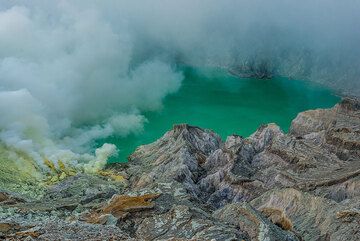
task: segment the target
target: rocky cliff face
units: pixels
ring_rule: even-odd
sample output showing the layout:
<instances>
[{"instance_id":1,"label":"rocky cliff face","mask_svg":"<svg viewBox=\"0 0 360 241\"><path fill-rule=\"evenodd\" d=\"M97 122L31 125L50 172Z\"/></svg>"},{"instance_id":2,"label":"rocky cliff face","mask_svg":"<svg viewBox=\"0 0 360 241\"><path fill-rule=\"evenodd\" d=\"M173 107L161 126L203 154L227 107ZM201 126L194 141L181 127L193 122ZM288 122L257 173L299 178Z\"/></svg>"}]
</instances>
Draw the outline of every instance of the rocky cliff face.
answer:
<instances>
[{"instance_id":1,"label":"rocky cliff face","mask_svg":"<svg viewBox=\"0 0 360 241\"><path fill-rule=\"evenodd\" d=\"M127 184L107 181L102 177L78 174L48 188L42 200L27 200L13 193L4 192L0 195L1 209L0 233L4 239L75 240L280 240L360 240L360 101L345 99L331 109L310 110L299 114L292 123L289 134L284 134L276 124L262 125L254 134L247 138L235 135L229 136L224 142L215 132L187 125L176 125L161 138L152 144L141 146L130 156L127 164L119 164L108 167L113 172L120 172L127 177Z\"/></svg>"}]
</instances>

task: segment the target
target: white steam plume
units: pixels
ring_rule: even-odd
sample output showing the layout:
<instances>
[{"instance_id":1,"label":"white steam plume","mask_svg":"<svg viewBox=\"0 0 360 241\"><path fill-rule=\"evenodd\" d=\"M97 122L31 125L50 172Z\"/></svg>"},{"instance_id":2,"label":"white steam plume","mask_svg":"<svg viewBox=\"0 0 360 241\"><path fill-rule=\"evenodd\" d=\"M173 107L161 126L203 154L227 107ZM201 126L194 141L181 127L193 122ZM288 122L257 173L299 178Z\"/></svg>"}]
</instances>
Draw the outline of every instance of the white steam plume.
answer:
<instances>
[{"instance_id":1,"label":"white steam plume","mask_svg":"<svg viewBox=\"0 0 360 241\"><path fill-rule=\"evenodd\" d=\"M181 83L182 75L174 71L170 65L153 56L143 59L135 66L131 65L131 60L134 50L133 39L122 19L114 26L105 19L103 13L92 7L78 7L65 1L59 1L49 8L40 1L35 1L33 6L11 2L9 6L0 8L0 95L0 140L6 144L26 152L41 163L46 158L54 161L61 160L67 162L89 162L85 169L98 168L104 165L108 156L116 152L113 145L106 144L93 155L83 154L88 151L91 142L96 139L107 137L114 134L125 136L133 132L141 131L145 119L140 112L146 110L155 110L161 107L161 101L167 94L177 91Z\"/></svg>"},{"instance_id":2,"label":"white steam plume","mask_svg":"<svg viewBox=\"0 0 360 241\"><path fill-rule=\"evenodd\" d=\"M233 0L165 1L161 0L145 1L60 0L56 1L32 0L1 0L0 5L0 135L1 141L26 151L39 161L43 158L64 158L70 160L98 160L96 154L84 157L92 140L115 134L124 135L141 130L145 120L141 112L161 108L161 101L167 94L177 91L183 76L171 66L179 62L196 65L210 65L230 67L248 63L260 64L265 62L274 74L317 81L354 95L360 95L360 0L306 0L302 1L288 0Z\"/></svg>"}]
</instances>

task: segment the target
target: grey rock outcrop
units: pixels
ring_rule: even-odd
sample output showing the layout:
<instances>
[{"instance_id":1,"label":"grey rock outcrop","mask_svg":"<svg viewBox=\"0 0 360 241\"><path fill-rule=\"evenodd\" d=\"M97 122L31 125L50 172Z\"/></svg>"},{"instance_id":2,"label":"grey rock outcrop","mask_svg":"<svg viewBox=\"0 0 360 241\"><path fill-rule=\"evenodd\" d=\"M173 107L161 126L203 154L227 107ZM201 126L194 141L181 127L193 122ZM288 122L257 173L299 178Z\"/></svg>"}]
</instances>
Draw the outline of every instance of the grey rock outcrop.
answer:
<instances>
[{"instance_id":1,"label":"grey rock outcrop","mask_svg":"<svg viewBox=\"0 0 360 241\"><path fill-rule=\"evenodd\" d=\"M214 132L185 124L177 125L154 143L140 147L130 156L127 164L110 166L111 171L122 173L128 178L128 187L108 181L102 177L79 174L47 188L42 200L30 200L8 193L3 193L0 214L0 236L5 239L23 239L30 237L42 240L70 239L75 240L96 240L100 237L106 240L290 240L360 240L360 104L357 100L346 99L331 109L307 111L299 114L292 123L289 133L285 133L275 124L262 125L254 134L247 138L232 134L224 141ZM61 234L62 230L68 230L69 235Z\"/></svg>"},{"instance_id":2,"label":"grey rock outcrop","mask_svg":"<svg viewBox=\"0 0 360 241\"><path fill-rule=\"evenodd\" d=\"M316 199L321 199L334 204L321 213L323 203L316 202L313 207L308 207L305 199L300 209L310 215L319 215L318 219L309 219L305 222L298 222L293 213L289 213L290 220L295 219L294 231L308 240L316 240L323 237L333 240L357 240L358 215L359 209L358 201L359 197L360 163L360 106L358 100L346 99L331 109L307 111L299 114L292 124L289 134L284 134L276 124L264 125L248 138L244 138L235 135L229 136L225 142L221 142L215 135L208 131L186 125L177 126L158 141L150 145L140 147L130 158L130 163L156 163L156 169L143 170L139 172L154 178L146 178L146 185L162 180L180 182L192 198L209 206L215 210L231 203L248 202L259 200L275 190L296 190L302 195L309 195ZM346 228L335 214L339 209L348 211L348 215L353 216L354 223L352 228ZM318 229L305 235L308 230L306 225L324 225L319 223L319 219L330 220L332 227ZM287 205L269 205L268 208L275 208L286 214ZM266 202L256 201L256 208L266 208ZM145 181L135 182L133 188L141 186ZM347 231L335 233L330 229L342 229ZM206 141L213 144L204 149ZM199 144L193 144L192 140L196 140ZM171 169L165 168L167 164ZM161 169L161 173L156 172Z\"/></svg>"}]
</instances>

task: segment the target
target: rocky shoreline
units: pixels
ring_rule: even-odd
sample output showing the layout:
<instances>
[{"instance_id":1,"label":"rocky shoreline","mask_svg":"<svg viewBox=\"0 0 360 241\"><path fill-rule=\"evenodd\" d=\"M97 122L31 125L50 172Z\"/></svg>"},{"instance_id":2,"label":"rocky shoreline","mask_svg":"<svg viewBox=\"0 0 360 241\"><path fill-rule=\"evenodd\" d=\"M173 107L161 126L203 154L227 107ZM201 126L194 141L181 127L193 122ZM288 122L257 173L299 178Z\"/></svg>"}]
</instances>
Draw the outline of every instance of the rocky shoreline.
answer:
<instances>
[{"instance_id":1,"label":"rocky shoreline","mask_svg":"<svg viewBox=\"0 0 360 241\"><path fill-rule=\"evenodd\" d=\"M129 158L129 163L109 165L106 171L124 176L126 181L112 181L102 176L80 173L48 186L41 199L30 198L8 190L0 190L0 240L267 240L350 240L360 240L360 101L353 99L344 99L332 109L319 109L302 112L293 120L289 133L285 134L276 124L263 125L247 139L233 134L224 141L214 132L184 124L175 126L156 142L139 147Z\"/></svg>"}]
</instances>

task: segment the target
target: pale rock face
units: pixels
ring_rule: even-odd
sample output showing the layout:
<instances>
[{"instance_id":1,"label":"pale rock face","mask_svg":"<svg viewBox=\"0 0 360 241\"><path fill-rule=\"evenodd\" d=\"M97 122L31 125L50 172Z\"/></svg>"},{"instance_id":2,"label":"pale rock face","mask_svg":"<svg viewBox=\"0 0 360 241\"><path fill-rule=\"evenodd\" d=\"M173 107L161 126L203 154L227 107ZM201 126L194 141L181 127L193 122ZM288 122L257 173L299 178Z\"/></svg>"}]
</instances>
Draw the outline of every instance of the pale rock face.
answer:
<instances>
[{"instance_id":1,"label":"pale rock face","mask_svg":"<svg viewBox=\"0 0 360 241\"><path fill-rule=\"evenodd\" d=\"M177 126L157 142L139 149L130 157L130 161L146 160L146 162L158 163L165 155L170 156L175 163L171 165L185 178L180 179L173 175L166 175L165 179L177 181L184 184L184 188L194 197L216 209L224 207L229 203L244 202L254 202L262 197L279 190L292 190L297 193L296 198L306 194L312 200L323 200L323 202L314 202L311 206L307 206L305 198L296 208L332 223L333 228L343 228L342 224L335 216L330 214L350 203L358 202L359 197L360 159L360 105L356 100L346 99L333 108L324 110L312 110L300 113L292 123L289 134L284 134L276 124L263 125L252 135L248 138L243 138L235 135L229 136L224 143L208 138L209 142L208 148L204 151L205 136L215 136L208 131L185 125ZM305 235L306 230L305 223L297 223L297 217L287 205L275 205L270 202L260 205L258 200L255 205L260 209L268 206L278 208L286 211L295 223L294 228L299 235L314 240L317 234L337 240L336 235L341 235L332 231L319 223L318 219L312 219L306 220L318 227L311 233ZM193 165L188 165L181 151L183 147L187 149ZM354 240L355 229L347 229L349 232L345 239ZM165 176L155 171L158 167L149 171L155 176ZM186 167L177 168L178 163L174 160L180 160ZM325 203L333 203L327 208L320 207ZM186 133L193 136L182 136L174 133ZM179 145L165 145L171 141ZM277 193L272 196L272 200L276 200ZM359 216L354 214L355 224ZM188 170L185 175L183 169ZM163 154L160 150L166 150ZM199 142L194 145L193 141Z\"/></svg>"},{"instance_id":2,"label":"pale rock face","mask_svg":"<svg viewBox=\"0 0 360 241\"><path fill-rule=\"evenodd\" d=\"M6 193L2 196L4 200L0 214L3 222L14 222L21 226L13 226L0 237L13 237L11 230L24 229L31 224L39 228L36 234L40 240L66 238L59 230L69 230L71 240L80 240L79 233L83 231L88 238L91 232L103 233L106 238L112 233L115 240L291 240L359 240L360 204L360 102L350 99L346 99L331 109L306 111L299 114L293 122L288 134L283 133L277 125L271 124L261 126L254 134L247 138L235 135L229 136L224 143L219 136L213 132L184 124L176 125L161 138L152 144L141 146L129 157L129 164L110 167L112 171L118 171L128 176L128 187L108 182L102 178L88 175L80 175L69 178L47 189L43 199L36 201L17 198L6 204L12 195ZM103 206L108 204L114 194L134 197L157 196L146 208L136 203L122 203L121 206L126 215L98 224L86 224L82 218L101 211ZM24 214L16 213L16 208L21 208ZM30 212L33 218L27 217ZM80 232L74 233L74 228ZM9 227L9 223L2 226Z\"/></svg>"},{"instance_id":3,"label":"pale rock face","mask_svg":"<svg viewBox=\"0 0 360 241\"><path fill-rule=\"evenodd\" d=\"M358 233L359 227L359 223L360 213L358 208L360 203L358 199L352 199L353 204L338 203L332 200L307 193L295 189L289 188L290 189L272 190L251 201L251 205L259 209L266 207L276 208L284 211L294 224L295 231L306 240L323 240L327 238L330 240L360 240L360 234Z\"/></svg>"},{"instance_id":4,"label":"pale rock face","mask_svg":"<svg viewBox=\"0 0 360 241\"><path fill-rule=\"evenodd\" d=\"M252 240L267 240L271 241L280 240L284 240L289 241L298 240L295 234L288 232L284 232L276 226L269 220L262 215L247 203L232 203L234 204L229 204L213 213L213 217L217 218L228 223L230 223L238 227L242 230L246 231Z\"/></svg>"}]
</instances>

